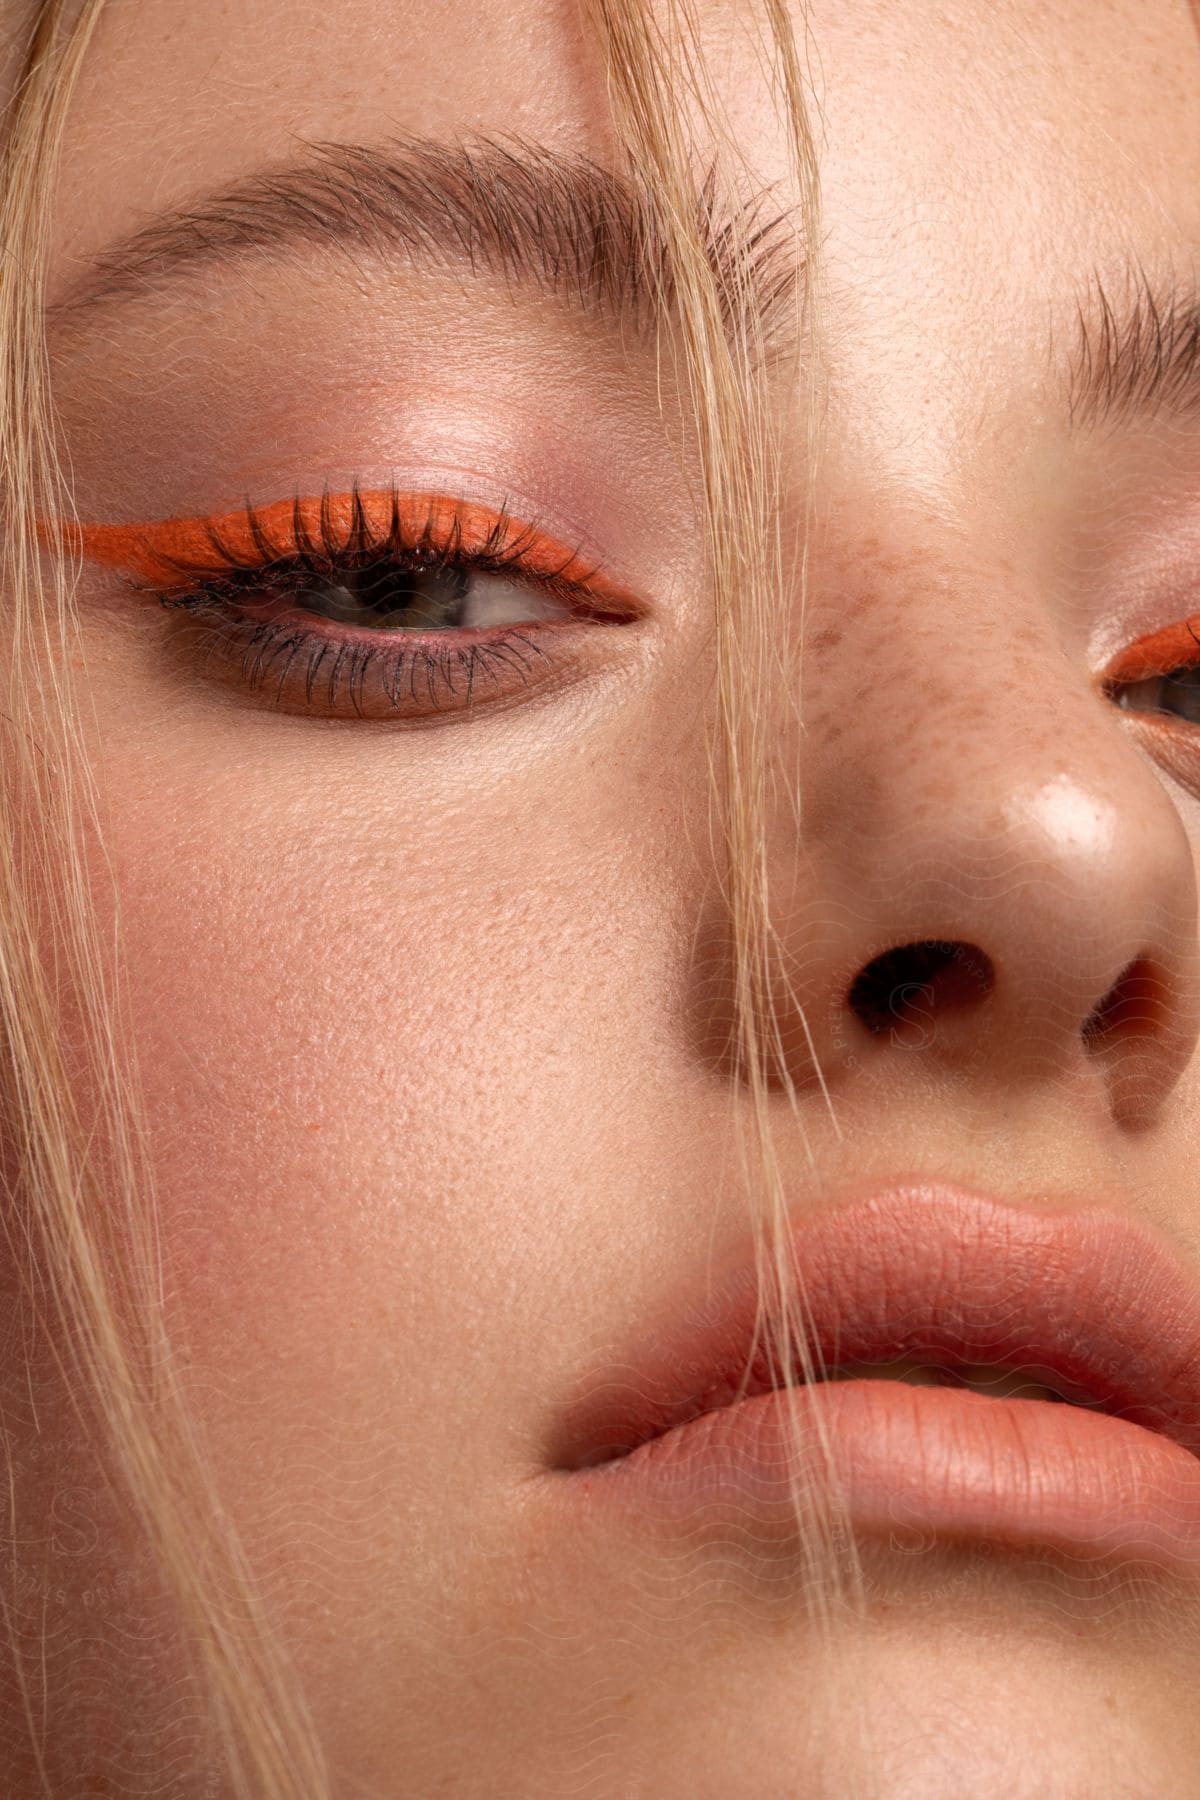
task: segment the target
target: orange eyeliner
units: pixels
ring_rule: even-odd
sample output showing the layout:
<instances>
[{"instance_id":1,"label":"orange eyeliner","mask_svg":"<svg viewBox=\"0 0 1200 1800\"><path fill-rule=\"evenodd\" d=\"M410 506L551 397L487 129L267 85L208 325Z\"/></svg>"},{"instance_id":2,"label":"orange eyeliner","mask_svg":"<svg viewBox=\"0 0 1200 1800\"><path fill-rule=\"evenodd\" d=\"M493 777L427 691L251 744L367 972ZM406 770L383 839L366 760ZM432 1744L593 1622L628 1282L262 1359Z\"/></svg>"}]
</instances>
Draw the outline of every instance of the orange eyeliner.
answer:
<instances>
[{"instance_id":1,"label":"orange eyeliner","mask_svg":"<svg viewBox=\"0 0 1200 1800\"><path fill-rule=\"evenodd\" d=\"M1200 665L1200 613L1174 623L1135 642L1118 653L1103 672L1108 683L1131 683L1165 675L1173 671Z\"/></svg>"},{"instance_id":2,"label":"orange eyeliner","mask_svg":"<svg viewBox=\"0 0 1200 1800\"><path fill-rule=\"evenodd\" d=\"M244 507L223 514L129 525L67 524L42 532L52 543L56 538L91 561L163 585L179 585L186 579L225 567L230 556L251 565L261 560L264 540L281 554L300 553L308 543L350 538L358 526L385 543L395 534L438 551L451 551L467 562L474 555L519 546L520 565L530 575L581 587L628 617L643 611L634 597L575 552L532 526L482 503L456 500L444 495L361 489L354 493L283 500L249 511Z\"/></svg>"}]
</instances>

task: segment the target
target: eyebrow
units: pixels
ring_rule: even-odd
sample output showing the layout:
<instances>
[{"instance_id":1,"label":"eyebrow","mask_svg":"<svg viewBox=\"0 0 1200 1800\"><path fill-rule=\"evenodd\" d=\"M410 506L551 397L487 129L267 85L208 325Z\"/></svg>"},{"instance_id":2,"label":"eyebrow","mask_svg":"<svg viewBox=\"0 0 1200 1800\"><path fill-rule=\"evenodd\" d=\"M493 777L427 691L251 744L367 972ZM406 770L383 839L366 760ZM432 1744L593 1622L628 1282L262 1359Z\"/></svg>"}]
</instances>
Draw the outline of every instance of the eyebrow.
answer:
<instances>
[{"instance_id":1,"label":"eyebrow","mask_svg":"<svg viewBox=\"0 0 1200 1800\"><path fill-rule=\"evenodd\" d=\"M1121 273L1118 293L1096 273L1077 309L1077 337L1067 369L1067 407L1071 426L1085 432L1156 418L1200 419L1200 288L1170 273L1151 277L1139 263L1129 262Z\"/></svg>"},{"instance_id":2,"label":"eyebrow","mask_svg":"<svg viewBox=\"0 0 1200 1800\"><path fill-rule=\"evenodd\" d=\"M511 288L535 286L590 314L647 324L673 298L668 249L653 207L632 181L590 159L515 138L484 138L460 144L410 137L379 145L326 142L306 144L301 158L253 173L232 185L156 218L98 255L47 308L50 324L70 328L103 309L160 295L188 276L223 268L260 255L282 258L304 249L396 259L424 267L493 275ZM710 174L695 191L699 232L728 324L749 301L768 344L792 312L803 270L788 212L770 212L766 189L726 211L717 202L715 176Z\"/></svg>"},{"instance_id":3,"label":"eyebrow","mask_svg":"<svg viewBox=\"0 0 1200 1800\"><path fill-rule=\"evenodd\" d=\"M229 268L259 256L283 259L304 249L403 260L422 267L492 275L507 286L539 289L590 315L647 325L673 297L669 254L653 207L632 181L585 156L562 152L515 136L453 143L411 136L378 145L332 142L307 143L298 159L268 167L156 218L98 254L47 308L49 325L70 330L106 309L160 296L193 275ZM1200 289L1169 274L1152 278L1131 260L1114 283L1095 273L1076 311L1076 337L1064 371L1065 403L1071 428L1085 433L1157 416L1200 417ZM696 222L727 322L749 309L755 314L767 350L795 329L797 293L806 275L790 209L771 211L766 188L723 211L712 172L695 190Z\"/></svg>"}]
</instances>

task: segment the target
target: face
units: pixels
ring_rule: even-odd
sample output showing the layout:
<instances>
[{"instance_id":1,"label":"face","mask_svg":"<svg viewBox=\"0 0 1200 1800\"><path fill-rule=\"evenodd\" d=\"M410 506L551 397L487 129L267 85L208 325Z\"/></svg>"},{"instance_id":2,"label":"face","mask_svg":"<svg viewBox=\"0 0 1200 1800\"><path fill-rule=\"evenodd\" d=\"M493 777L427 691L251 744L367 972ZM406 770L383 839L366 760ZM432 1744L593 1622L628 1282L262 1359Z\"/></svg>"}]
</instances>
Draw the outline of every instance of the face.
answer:
<instances>
[{"instance_id":1,"label":"face","mask_svg":"<svg viewBox=\"0 0 1200 1800\"><path fill-rule=\"evenodd\" d=\"M850 1484L865 1583L858 1609L816 1620L795 1538L764 1505L674 1513L652 1481L620 1501L563 1448L582 1396L636 1385L645 1343L695 1316L745 1262L757 1192L736 1152L755 1102L723 1048L732 925L711 829L712 611L687 398L636 294L571 280L571 236L498 259L472 204L523 206L554 169L615 166L602 69L569 4L112 0L91 47L68 129L53 228L54 386L84 537L82 666L158 1194L169 1320L224 1503L316 1719L337 1794L879 1795L1191 1795L1199 1764L1195 1460L1187 1446L1156 1463L1130 1419L1083 1417L1049 1465L1091 1456L1100 1424L1125 1431L1086 1528L1013 1485L889 1508L913 1455ZM1131 1288L1129 1338L1177 1332L1200 1283L1195 982L1200 720L1188 619L1200 612L1200 409L1182 357L1153 390L1151 344L1184 344L1200 223L1200 43L1185 0L852 3L809 21L821 183L817 385L824 443L814 472L790 355L766 372L784 455L778 523L791 545L812 506L808 584L781 583L772 630L800 660L760 701L770 763L764 826L784 1046L767 1101L800 1265L839 1219L848 1311L872 1311L855 1259L876 1199L890 1221L883 1286L915 1294L920 1329L860 1340L850 1361L976 1369L960 1459L1000 1462L1013 1411L1062 1422L1045 1389L1138 1417L1138 1378L1064 1368L1059 1306L1098 1333ZM88 1768L98 1793L174 1778L187 1797L225 1791L177 1670L149 1559L63 1426L59 1450L17 1458L45 1583L30 1616L94 1656L60 1681L47 1748L53 1786ZM753 179L785 214L797 199L750 12L704 7L714 71ZM989 1355L929 1274L983 1236L1016 1333ZM287 161L316 169L339 242L276 199L273 218L207 197ZM105 270L93 265L152 219L200 203L205 221ZM1076 1271L1089 1213L1118 1247ZM513 160L481 150L471 175L455 146L514 134ZM1178 1265L1186 1293L1176 1308L1142 1256ZM674 1466L709 1468L683 1431Z\"/></svg>"}]
</instances>

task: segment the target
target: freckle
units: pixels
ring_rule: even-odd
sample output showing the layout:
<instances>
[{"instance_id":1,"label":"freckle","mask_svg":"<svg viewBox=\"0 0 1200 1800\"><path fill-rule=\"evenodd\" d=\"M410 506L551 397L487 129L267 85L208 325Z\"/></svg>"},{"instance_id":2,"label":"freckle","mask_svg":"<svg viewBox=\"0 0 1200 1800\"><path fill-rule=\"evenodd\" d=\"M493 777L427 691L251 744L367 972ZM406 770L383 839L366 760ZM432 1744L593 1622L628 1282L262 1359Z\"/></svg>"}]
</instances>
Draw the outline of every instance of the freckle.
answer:
<instances>
[{"instance_id":1,"label":"freckle","mask_svg":"<svg viewBox=\"0 0 1200 1800\"><path fill-rule=\"evenodd\" d=\"M846 602L844 609L845 616L849 619L856 619L863 616L876 609L879 603L879 594L871 589L865 589L856 594Z\"/></svg>"},{"instance_id":2,"label":"freckle","mask_svg":"<svg viewBox=\"0 0 1200 1800\"><path fill-rule=\"evenodd\" d=\"M305 1128L311 1132L319 1132L322 1128L321 1123L317 1122L307 1122Z\"/></svg>"},{"instance_id":3,"label":"freckle","mask_svg":"<svg viewBox=\"0 0 1200 1800\"><path fill-rule=\"evenodd\" d=\"M838 627L828 627L816 632L812 639L812 646L814 650L831 651L839 646L843 637L843 631Z\"/></svg>"}]
</instances>

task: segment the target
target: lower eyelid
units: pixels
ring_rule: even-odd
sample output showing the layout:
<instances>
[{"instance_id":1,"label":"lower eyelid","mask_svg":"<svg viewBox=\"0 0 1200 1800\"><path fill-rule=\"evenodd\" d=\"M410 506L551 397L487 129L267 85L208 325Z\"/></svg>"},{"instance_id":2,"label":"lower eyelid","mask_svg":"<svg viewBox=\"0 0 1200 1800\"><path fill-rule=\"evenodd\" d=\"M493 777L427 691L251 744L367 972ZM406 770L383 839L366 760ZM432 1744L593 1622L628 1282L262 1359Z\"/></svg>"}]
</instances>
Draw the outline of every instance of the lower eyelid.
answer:
<instances>
[{"instance_id":1,"label":"lower eyelid","mask_svg":"<svg viewBox=\"0 0 1200 1800\"><path fill-rule=\"evenodd\" d=\"M214 660L235 666L230 676L209 678L252 696L256 704L303 715L433 723L465 714L477 705L494 708L548 682L569 681L586 672L578 657L557 654L552 645L565 643L564 633L576 638L597 636L595 626L575 618L543 622L527 631L513 626L409 632L324 631L319 620L255 622L218 603L206 616L202 606L180 609L181 625L193 624L200 635L195 645L205 664Z\"/></svg>"}]
</instances>

